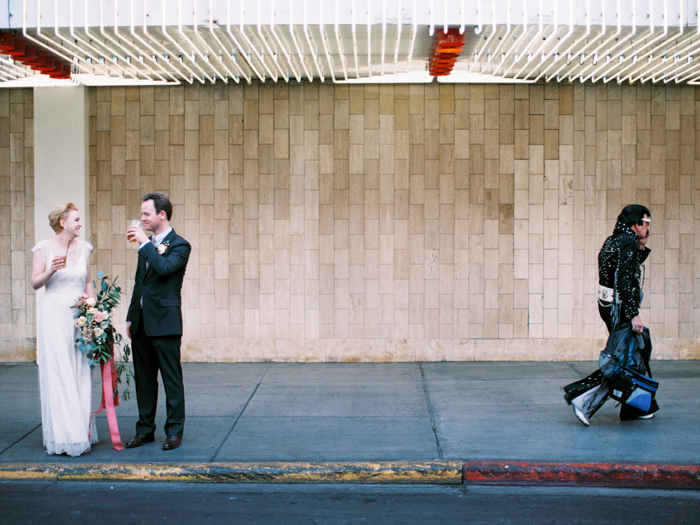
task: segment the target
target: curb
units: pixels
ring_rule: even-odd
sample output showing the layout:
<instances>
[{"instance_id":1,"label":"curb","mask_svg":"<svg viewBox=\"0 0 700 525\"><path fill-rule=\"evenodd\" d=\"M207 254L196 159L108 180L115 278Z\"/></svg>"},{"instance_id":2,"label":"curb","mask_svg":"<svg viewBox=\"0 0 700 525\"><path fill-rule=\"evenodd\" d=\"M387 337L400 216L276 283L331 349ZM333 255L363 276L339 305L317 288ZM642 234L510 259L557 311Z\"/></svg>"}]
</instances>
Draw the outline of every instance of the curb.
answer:
<instances>
[{"instance_id":1,"label":"curb","mask_svg":"<svg viewBox=\"0 0 700 525\"><path fill-rule=\"evenodd\" d=\"M369 462L303 463L281 462L259 463L107 464L54 464L0 463L0 481L43 481L172 482L248 483L337 483L432 484L574 486L584 487L700 490L700 465L636 464L608 463L560 463L509 461L477 462L444 461L423 462Z\"/></svg>"},{"instance_id":2,"label":"curb","mask_svg":"<svg viewBox=\"0 0 700 525\"><path fill-rule=\"evenodd\" d=\"M463 482L469 485L543 485L627 488L700 490L700 465L636 464L610 463L561 463L496 461L498 462L479 462L465 463L463 467Z\"/></svg>"},{"instance_id":3,"label":"curb","mask_svg":"<svg viewBox=\"0 0 700 525\"><path fill-rule=\"evenodd\" d=\"M0 464L0 481L156 481L234 483L389 483L462 484L462 461L435 461L421 463L410 462L313 463L216 463L200 464L196 463L180 464L90 464L84 465L34 464Z\"/></svg>"}]
</instances>

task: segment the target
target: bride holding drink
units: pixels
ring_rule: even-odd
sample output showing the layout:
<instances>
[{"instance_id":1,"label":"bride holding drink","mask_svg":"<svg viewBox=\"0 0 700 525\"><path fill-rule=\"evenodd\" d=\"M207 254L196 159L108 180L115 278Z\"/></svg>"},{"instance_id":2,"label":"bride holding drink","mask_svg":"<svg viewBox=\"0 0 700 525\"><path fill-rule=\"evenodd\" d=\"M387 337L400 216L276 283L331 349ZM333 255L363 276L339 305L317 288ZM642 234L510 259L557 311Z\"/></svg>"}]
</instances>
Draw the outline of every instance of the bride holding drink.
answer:
<instances>
[{"instance_id":1,"label":"bride holding drink","mask_svg":"<svg viewBox=\"0 0 700 525\"><path fill-rule=\"evenodd\" d=\"M37 321L37 360L40 390L43 442L48 454L66 454L70 456L77 456L90 451L91 445L99 441L91 412L91 368L88 359L76 346L76 323L74 305L78 297L85 294L87 301L94 301L95 295L90 277L90 260L93 247L88 243L79 239L82 222L77 208L72 202L54 208L49 215L49 222L56 235L40 242L33 248L33 258L31 284L35 290L46 288Z\"/></svg>"}]
</instances>

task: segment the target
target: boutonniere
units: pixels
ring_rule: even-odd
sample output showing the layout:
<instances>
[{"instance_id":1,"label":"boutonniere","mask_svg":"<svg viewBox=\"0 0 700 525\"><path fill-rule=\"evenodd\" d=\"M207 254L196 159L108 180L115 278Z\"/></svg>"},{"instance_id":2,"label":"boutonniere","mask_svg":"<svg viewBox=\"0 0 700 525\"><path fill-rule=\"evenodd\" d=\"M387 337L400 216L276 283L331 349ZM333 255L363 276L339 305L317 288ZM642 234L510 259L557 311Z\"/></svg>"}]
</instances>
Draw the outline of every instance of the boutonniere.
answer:
<instances>
[{"instance_id":1,"label":"boutonniere","mask_svg":"<svg viewBox=\"0 0 700 525\"><path fill-rule=\"evenodd\" d=\"M157 248L158 252L160 255L164 255L169 245L169 242L162 242Z\"/></svg>"}]
</instances>

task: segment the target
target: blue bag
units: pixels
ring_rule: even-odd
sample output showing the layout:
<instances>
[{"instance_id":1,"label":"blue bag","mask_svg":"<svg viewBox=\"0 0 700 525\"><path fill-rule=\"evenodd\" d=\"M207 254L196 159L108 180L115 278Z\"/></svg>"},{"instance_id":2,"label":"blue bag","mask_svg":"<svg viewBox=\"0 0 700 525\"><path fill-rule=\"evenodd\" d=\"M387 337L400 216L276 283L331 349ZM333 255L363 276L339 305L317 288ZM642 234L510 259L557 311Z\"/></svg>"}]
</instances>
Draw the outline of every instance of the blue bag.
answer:
<instances>
[{"instance_id":1,"label":"blue bag","mask_svg":"<svg viewBox=\"0 0 700 525\"><path fill-rule=\"evenodd\" d=\"M610 397L614 399L648 413L658 410L658 405L655 400L655 396L659 383L646 374L649 373L646 366L651 350L651 342L648 329L644 329L643 334L635 334L630 324L626 324L610 334L606 347L601 353L599 359L599 367L604 376L611 381ZM647 353L646 357L642 352L646 347Z\"/></svg>"},{"instance_id":2,"label":"blue bag","mask_svg":"<svg viewBox=\"0 0 700 525\"><path fill-rule=\"evenodd\" d=\"M658 408L655 402L655 395L658 389L659 383L651 378L627 368L623 367L618 372L612 382L612 386L610 392L610 396L614 399L627 404L647 413L652 411L652 407Z\"/></svg>"}]
</instances>

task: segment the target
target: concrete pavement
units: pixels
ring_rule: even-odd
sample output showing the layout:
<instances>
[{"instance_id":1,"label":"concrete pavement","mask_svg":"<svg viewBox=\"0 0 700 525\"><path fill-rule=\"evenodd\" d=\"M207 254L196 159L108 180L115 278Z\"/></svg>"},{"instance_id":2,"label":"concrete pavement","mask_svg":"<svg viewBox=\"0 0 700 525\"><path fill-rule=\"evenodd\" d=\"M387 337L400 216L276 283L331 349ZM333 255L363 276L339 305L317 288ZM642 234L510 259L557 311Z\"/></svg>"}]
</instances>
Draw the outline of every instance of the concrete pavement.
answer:
<instances>
[{"instance_id":1,"label":"concrete pavement","mask_svg":"<svg viewBox=\"0 0 700 525\"><path fill-rule=\"evenodd\" d=\"M96 417L100 442L82 457L49 456L43 450L37 372L35 364L0 364L0 479L134 479L212 481L313 481L537 483L672 487L700 489L700 383L700 361L652 361L653 376L661 382L657 398L661 409L651 421L621 422L612 399L592 418L590 428L583 427L563 400L561 387L592 372L597 366L591 362L447 362L401 363L184 363L187 415L183 445L175 451L162 451L165 394L160 395L155 443L136 449L115 451L111 445L105 413ZM122 441L132 438L137 415L135 396L116 409ZM95 371L93 403L99 402L99 376Z\"/></svg>"}]
</instances>

